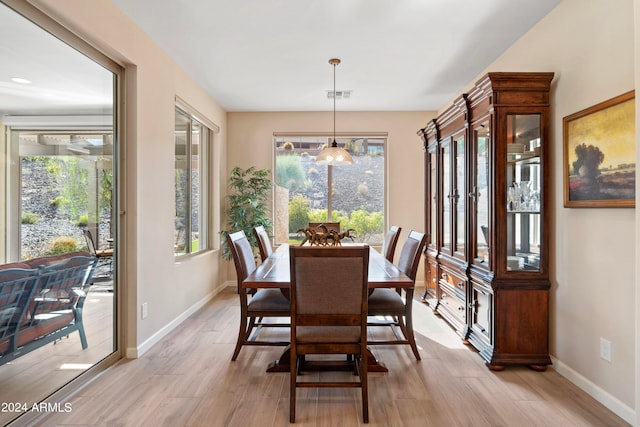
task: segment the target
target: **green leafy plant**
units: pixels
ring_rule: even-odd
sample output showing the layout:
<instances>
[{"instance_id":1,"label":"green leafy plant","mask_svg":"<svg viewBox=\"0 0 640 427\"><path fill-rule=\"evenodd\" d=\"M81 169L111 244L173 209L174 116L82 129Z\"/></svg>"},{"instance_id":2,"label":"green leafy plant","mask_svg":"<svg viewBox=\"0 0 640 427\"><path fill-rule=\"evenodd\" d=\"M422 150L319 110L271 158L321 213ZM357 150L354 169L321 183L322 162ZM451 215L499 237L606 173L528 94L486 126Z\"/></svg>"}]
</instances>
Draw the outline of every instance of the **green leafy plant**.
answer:
<instances>
[{"instance_id":1,"label":"green leafy plant","mask_svg":"<svg viewBox=\"0 0 640 427\"><path fill-rule=\"evenodd\" d=\"M77 220L76 223L77 226L87 226L89 221L89 219L88 215L80 215Z\"/></svg>"},{"instance_id":2,"label":"green leafy plant","mask_svg":"<svg viewBox=\"0 0 640 427\"><path fill-rule=\"evenodd\" d=\"M60 193L51 203L58 208L62 208L66 215L70 218L76 218L87 212L88 200L88 195L87 190L89 183L88 170L82 166L79 159L69 156L62 156L54 158L37 158L37 161L42 162L46 167L47 173L51 175L60 186Z\"/></svg>"},{"instance_id":3,"label":"green leafy plant","mask_svg":"<svg viewBox=\"0 0 640 427\"><path fill-rule=\"evenodd\" d=\"M299 194L294 196L289 203L289 232L295 232L308 226L309 220L309 201L310 200Z\"/></svg>"},{"instance_id":4,"label":"green leafy plant","mask_svg":"<svg viewBox=\"0 0 640 427\"><path fill-rule=\"evenodd\" d=\"M40 219L39 215L33 212L24 212L22 213L21 222L23 224L34 224Z\"/></svg>"},{"instance_id":5,"label":"green leafy plant","mask_svg":"<svg viewBox=\"0 0 640 427\"><path fill-rule=\"evenodd\" d=\"M57 208L64 205L66 202L66 200L61 196L56 196L50 203L51 205L56 207Z\"/></svg>"},{"instance_id":6,"label":"green leafy plant","mask_svg":"<svg viewBox=\"0 0 640 427\"><path fill-rule=\"evenodd\" d=\"M225 259L230 260L232 255L227 244L226 238L228 234L243 230L255 252L257 244L253 235L252 228L262 225L270 234L272 223L268 211L268 201L273 183L269 180L269 170L250 167L246 170L236 167L231 171L229 185L231 192L227 197L229 205L225 212L227 216L227 230L221 230L223 254Z\"/></svg>"},{"instance_id":7,"label":"green leafy plant","mask_svg":"<svg viewBox=\"0 0 640 427\"><path fill-rule=\"evenodd\" d=\"M384 225L384 217L382 212L369 212L362 208L351 212L349 226L349 228L353 229L359 240L364 242L368 240L371 235L377 233L382 233Z\"/></svg>"}]
</instances>

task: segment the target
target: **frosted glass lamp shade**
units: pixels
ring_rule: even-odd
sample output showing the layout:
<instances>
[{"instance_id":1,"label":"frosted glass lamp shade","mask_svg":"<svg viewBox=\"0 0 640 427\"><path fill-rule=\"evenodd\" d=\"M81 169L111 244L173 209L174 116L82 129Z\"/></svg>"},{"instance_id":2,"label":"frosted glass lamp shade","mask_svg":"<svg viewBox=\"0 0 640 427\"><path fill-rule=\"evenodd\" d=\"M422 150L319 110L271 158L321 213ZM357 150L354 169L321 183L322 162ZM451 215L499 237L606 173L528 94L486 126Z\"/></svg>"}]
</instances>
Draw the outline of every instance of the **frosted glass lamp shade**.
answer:
<instances>
[{"instance_id":1,"label":"frosted glass lamp shade","mask_svg":"<svg viewBox=\"0 0 640 427\"><path fill-rule=\"evenodd\" d=\"M321 151L316 158L316 164L323 165L331 165L336 166L345 165L349 165L353 164L353 160L350 154L345 149L338 147L336 142L334 141L331 146Z\"/></svg>"}]
</instances>

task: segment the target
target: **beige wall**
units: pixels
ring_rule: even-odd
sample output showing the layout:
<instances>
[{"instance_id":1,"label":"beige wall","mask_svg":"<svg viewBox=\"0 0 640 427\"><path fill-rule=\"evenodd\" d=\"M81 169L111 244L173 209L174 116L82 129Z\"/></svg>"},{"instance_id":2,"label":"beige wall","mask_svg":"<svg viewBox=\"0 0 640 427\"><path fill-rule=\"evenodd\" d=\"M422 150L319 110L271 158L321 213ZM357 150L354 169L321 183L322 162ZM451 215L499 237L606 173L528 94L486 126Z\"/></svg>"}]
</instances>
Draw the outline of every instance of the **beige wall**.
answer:
<instances>
[{"instance_id":1,"label":"beige wall","mask_svg":"<svg viewBox=\"0 0 640 427\"><path fill-rule=\"evenodd\" d=\"M552 169L553 191L553 244L551 306L551 332L550 343L555 369L597 398L629 422L635 422L635 337L635 321L636 309L634 296L637 288L635 247L636 243L635 209L571 209L563 207L563 183L562 118L600 102L634 89L634 43L633 0L564 0L561 4L488 67L486 71L554 71L555 76L552 86L552 118L551 129L553 149ZM599 340L601 336L613 343L612 363L599 358Z\"/></svg>"},{"instance_id":2,"label":"beige wall","mask_svg":"<svg viewBox=\"0 0 640 427\"><path fill-rule=\"evenodd\" d=\"M126 68L126 133L123 140L126 166L126 205L120 208L126 212L122 219L127 238L121 248L125 254L126 274L120 282L125 295L126 351L130 357L144 351L168 330L176 325L224 282L225 271L221 268L219 254L213 251L175 263L173 253L174 205L173 180L174 160L174 100L177 95L200 112L202 116L219 125L222 129L215 142L214 179L219 184L220 163L224 163L226 116L223 110L108 0L67 0L63 2L52 0L36 0L34 2ZM143 302L148 302L148 318L141 320L140 307ZM220 194L214 186L214 211L218 214Z\"/></svg>"},{"instance_id":3,"label":"beige wall","mask_svg":"<svg viewBox=\"0 0 640 427\"><path fill-rule=\"evenodd\" d=\"M403 228L398 244L400 248L410 229L424 231L424 172L422 141L417 135L417 131L426 125L429 120L434 117L434 112L341 112L337 104L336 125L337 132L388 132L388 144L386 149L387 169L387 190L388 224L396 224ZM228 152L227 163L229 170L237 165L243 168L251 166L272 169L274 163L273 132L332 132L332 111L323 112L228 113ZM418 281L423 281L423 274L418 272Z\"/></svg>"}]
</instances>

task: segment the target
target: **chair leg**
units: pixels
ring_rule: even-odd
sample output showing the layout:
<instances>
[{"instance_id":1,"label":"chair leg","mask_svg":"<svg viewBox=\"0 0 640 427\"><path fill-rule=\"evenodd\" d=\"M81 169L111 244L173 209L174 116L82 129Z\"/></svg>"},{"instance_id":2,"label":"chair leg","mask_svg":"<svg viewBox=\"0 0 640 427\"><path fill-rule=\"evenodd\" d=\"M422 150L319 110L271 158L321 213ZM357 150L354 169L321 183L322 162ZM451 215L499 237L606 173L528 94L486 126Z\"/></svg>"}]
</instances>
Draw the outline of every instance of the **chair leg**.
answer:
<instances>
[{"instance_id":1,"label":"chair leg","mask_svg":"<svg viewBox=\"0 0 640 427\"><path fill-rule=\"evenodd\" d=\"M415 339L413 325L412 316L413 288L405 289L405 302L406 306L405 319L405 335L408 341L417 360L421 360L420 356ZM399 317L399 321L403 318Z\"/></svg>"},{"instance_id":2,"label":"chair leg","mask_svg":"<svg viewBox=\"0 0 640 427\"><path fill-rule=\"evenodd\" d=\"M296 392L297 381L298 363L299 358L295 355L295 351L291 350L290 367L290 423L295 423Z\"/></svg>"},{"instance_id":3,"label":"chair leg","mask_svg":"<svg viewBox=\"0 0 640 427\"><path fill-rule=\"evenodd\" d=\"M86 335L84 328L82 323L80 323L78 329L78 330L80 337L81 342L81 346L83 350L87 348L88 347Z\"/></svg>"},{"instance_id":4,"label":"chair leg","mask_svg":"<svg viewBox=\"0 0 640 427\"><path fill-rule=\"evenodd\" d=\"M360 355L360 357L356 358L357 362L355 362L359 365L358 370L360 374L361 388L361 397L363 409L363 423L369 423L368 398L368 374L367 361L365 355Z\"/></svg>"},{"instance_id":5,"label":"chair leg","mask_svg":"<svg viewBox=\"0 0 640 427\"><path fill-rule=\"evenodd\" d=\"M410 315L406 317L406 325L403 321L399 322L404 325L403 331L406 337L417 360L421 360L420 356L415 339L412 322L412 316Z\"/></svg>"},{"instance_id":6,"label":"chair leg","mask_svg":"<svg viewBox=\"0 0 640 427\"><path fill-rule=\"evenodd\" d=\"M238 356L242 346L246 339L247 317L243 314L241 317L239 330L238 337L235 349L232 357L232 361L236 360Z\"/></svg>"}]
</instances>

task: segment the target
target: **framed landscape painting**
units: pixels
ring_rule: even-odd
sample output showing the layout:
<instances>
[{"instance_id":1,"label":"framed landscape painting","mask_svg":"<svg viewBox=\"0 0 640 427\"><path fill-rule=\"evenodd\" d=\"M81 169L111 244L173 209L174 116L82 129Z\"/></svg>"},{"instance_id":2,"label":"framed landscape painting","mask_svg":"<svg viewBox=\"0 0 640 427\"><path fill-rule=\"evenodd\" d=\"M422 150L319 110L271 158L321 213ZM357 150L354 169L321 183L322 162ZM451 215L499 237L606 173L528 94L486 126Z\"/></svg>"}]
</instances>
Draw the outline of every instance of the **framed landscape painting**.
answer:
<instances>
[{"instance_id":1,"label":"framed landscape painting","mask_svg":"<svg viewBox=\"0 0 640 427\"><path fill-rule=\"evenodd\" d=\"M635 152L635 91L631 91L563 118L564 166L564 207L635 207Z\"/></svg>"}]
</instances>

